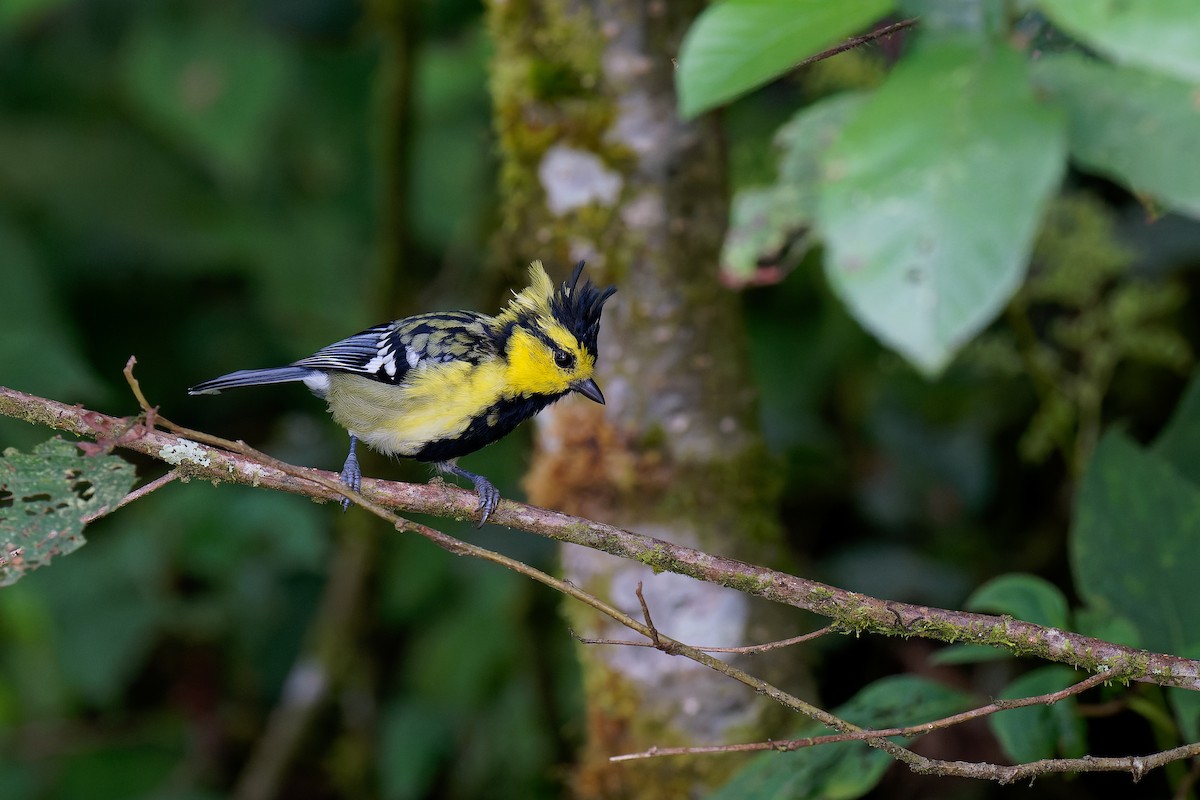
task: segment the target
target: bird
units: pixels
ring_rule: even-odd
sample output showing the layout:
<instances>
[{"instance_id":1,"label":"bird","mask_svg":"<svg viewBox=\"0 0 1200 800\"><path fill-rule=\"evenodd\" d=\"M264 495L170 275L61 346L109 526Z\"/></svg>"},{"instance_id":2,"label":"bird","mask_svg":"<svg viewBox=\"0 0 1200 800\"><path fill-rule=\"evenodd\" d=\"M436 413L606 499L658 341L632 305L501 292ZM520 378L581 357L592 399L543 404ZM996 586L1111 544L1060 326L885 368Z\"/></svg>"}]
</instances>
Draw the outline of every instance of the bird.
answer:
<instances>
[{"instance_id":1,"label":"bird","mask_svg":"<svg viewBox=\"0 0 1200 800\"><path fill-rule=\"evenodd\" d=\"M504 437L524 421L571 392L603 405L606 399L594 378L601 313L605 303L616 291L615 285L600 289L590 281L578 286L585 262L579 261L569 278L556 288L540 261L533 261L528 268L529 283L495 316L472 311L428 312L376 325L284 367L242 370L196 384L188 390L190 395L214 395L231 388L299 381L326 402L334 421L349 432L349 452L340 475L342 483L357 492L363 479L355 448L360 441L382 454L432 463L440 472L470 480L479 498L480 528L497 507L501 494L487 478L458 466L456 460ZM351 502L343 497L343 511Z\"/></svg>"}]
</instances>

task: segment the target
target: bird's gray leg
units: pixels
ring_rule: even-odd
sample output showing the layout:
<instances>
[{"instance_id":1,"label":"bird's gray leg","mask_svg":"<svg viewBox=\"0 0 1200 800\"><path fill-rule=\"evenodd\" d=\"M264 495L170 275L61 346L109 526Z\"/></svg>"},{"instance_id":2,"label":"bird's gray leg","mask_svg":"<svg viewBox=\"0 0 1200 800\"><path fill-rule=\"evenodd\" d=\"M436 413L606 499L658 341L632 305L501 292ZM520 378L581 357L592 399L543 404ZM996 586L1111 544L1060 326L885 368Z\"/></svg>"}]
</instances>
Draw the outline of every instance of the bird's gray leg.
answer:
<instances>
[{"instance_id":1,"label":"bird's gray leg","mask_svg":"<svg viewBox=\"0 0 1200 800\"><path fill-rule=\"evenodd\" d=\"M350 449L340 476L341 482L356 492L360 491L362 476L356 453L357 436L350 434ZM349 498L342 497L343 511L347 510L351 502Z\"/></svg>"},{"instance_id":2,"label":"bird's gray leg","mask_svg":"<svg viewBox=\"0 0 1200 800\"><path fill-rule=\"evenodd\" d=\"M481 527L496 508L500 500L500 493L487 478L459 467L451 461L436 462L435 467L443 472L453 474L471 480L480 499L476 510L482 511L482 516L477 527Z\"/></svg>"}]
</instances>

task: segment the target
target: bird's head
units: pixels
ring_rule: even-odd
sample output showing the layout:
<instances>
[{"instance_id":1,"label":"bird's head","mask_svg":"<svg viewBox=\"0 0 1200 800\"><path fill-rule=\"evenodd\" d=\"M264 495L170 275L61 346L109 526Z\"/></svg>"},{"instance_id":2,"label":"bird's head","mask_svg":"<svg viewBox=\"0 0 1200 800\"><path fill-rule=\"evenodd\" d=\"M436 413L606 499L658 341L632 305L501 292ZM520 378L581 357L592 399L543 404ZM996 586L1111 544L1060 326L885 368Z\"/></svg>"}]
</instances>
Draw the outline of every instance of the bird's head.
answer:
<instances>
[{"instance_id":1,"label":"bird's head","mask_svg":"<svg viewBox=\"0 0 1200 800\"><path fill-rule=\"evenodd\" d=\"M588 280L581 288L578 284L584 265L582 261L577 264L569 280L555 288L540 261L534 261L529 267L530 285L515 296L508 306L497 318L505 334L504 355L508 365L508 382L515 394L556 396L575 391L602 405L605 399L592 377L596 361L598 332L603 304L617 290L613 286L600 290Z\"/></svg>"}]
</instances>

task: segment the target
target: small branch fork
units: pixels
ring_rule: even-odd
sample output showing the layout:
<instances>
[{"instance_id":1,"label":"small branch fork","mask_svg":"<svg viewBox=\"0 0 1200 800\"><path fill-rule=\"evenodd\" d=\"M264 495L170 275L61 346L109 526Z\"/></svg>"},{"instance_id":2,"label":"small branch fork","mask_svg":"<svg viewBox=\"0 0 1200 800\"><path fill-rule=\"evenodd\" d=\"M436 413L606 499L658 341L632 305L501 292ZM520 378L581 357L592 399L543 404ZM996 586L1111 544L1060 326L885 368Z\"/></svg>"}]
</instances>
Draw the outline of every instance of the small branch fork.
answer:
<instances>
[{"instance_id":1,"label":"small branch fork","mask_svg":"<svg viewBox=\"0 0 1200 800\"><path fill-rule=\"evenodd\" d=\"M1096 673L1063 690L1025 698L996 700L983 706L936 720L910 726L866 730L786 740L776 740L727 745L660 748L610 757L610 761L616 762L669 756L764 751L787 752L825 744L900 736L911 737L946 728L1006 710L1036 705L1051 705L1109 681L1110 677L1102 673ZM661 637L652 620L641 582L636 586L636 595L642 608L644 620L651 633L650 642L614 640L577 639L586 644L605 644L631 646L651 646L674 655L674 645ZM808 634L763 645L734 648L696 648L708 652L728 652L751 653L779 648L818 638L831 630L831 625Z\"/></svg>"},{"instance_id":2,"label":"small branch fork","mask_svg":"<svg viewBox=\"0 0 1200 800\"><path fill-rule=\"evenodd\" d=\"M1004 783L1051 772L1126 771L1138 780L1147 770L1200 754L1200 742L1142 757L1053 759L1012 766L928 759L885 737L914 735L1015 706L1054 702L1108 680L1134 680L1200 690L1200 662L1164 654L1156 654L1011 619L889 602L680 546L587 520L504 500L491 517L496 523L638 561L655 568L738 588L746 592L834 619L830 626L795 639L744 648L696 648L664 636L654 625L639 585L642 622L576 586L509 557L454 538L394 514L393 508L464 519L474 512L476 495L453 487L364 480L362 495L346 488L335 473L289 465L258 452L246 445L184 428L162 417L146 401L132 374L133 358L125 374L143 410L143 419L118 418L0 387L0 414L91 438L104 448L121 447L174 463L174 471L130 494L121 505L177 479L198 478L247 484L323 499L349 498L399 531L416 533L451 553L473 557L503 566L574 598L649 640L648 645L709 667L836 731L830 735L792 741L691 749L690 753L735 751L740 749L795 749L837 741L862 740L918 772L995 780ZM1071 665L1097 673L1062 692L1018 701L999 701L960 715L909 728L867 731L716 658L711 652L748 653L785 646L832 632L870 632L954 641L978 641L992 629L1003 635L1009 650ZM624 760L682 753L660 749L617 757ZM193 453L181 462L176 455L181 451Z\"/></svg>"},{"instance_id":3,"label":"small branch fork","mask_svg":"<svg viewBox=\"0 0 1200 800\"><path fill-rule=\"evenodd\" d=\"M913 737L940 730L1006 710L1036 705L1050 705L1103 683L1106 676L1097 673L1059 692L1010 700L999 700L971 710L939 719L910 726L884 729L872 729L851 733L843 733L794 739L766 741L727 745L662 748L656 747L645 751L610 757L610 761L616 762L668 756L763 751L788 752L820 745L887 737Z\"/></svg>"},{"instance_id":4,"label":"small branch fork","mask_svg":"<svg viewBox=\"0 0 1200 800\"><path fill-rule=\"evenodd\" d=\"M918 773L992 780L1004 784L1045 774L1087 772L1128 772L1136 783L1150 770L1176 761L1200 755L1200 743L1194 743L1144 756L1104 757L1085 756L1080 758L1046 759L1015 765L1002 765L983 762L949 761L924 757L889 741L887 737L912 737L944 729L1006 710L1037 705L1051 705L1107 682L1111 677L1098 672L1062 690L1025 698L997 700L971 710L912 726L865 730L837 717L822 721L840 733L796 739L726 745L660 748L610 757L609 761L618 762L682 755L708 755L738 752L769 751L786 752L833 743L861 741L885 751ZM650 646L672 655L690 656L691 648L661 635L654 625L640 581L635 589L650 642L629 642L617 640L579 640L585 643ZM754 652L786 646L825 635L832 625L801 637L744 648L703 648L709 650ZM754 678L758 690L773 696L780 690ZM712 667L733 677L737 670L723 668L723 661ZM806 714L802 701L797 705L781 700L785 704Z\"/></svg>"}]
</instances>

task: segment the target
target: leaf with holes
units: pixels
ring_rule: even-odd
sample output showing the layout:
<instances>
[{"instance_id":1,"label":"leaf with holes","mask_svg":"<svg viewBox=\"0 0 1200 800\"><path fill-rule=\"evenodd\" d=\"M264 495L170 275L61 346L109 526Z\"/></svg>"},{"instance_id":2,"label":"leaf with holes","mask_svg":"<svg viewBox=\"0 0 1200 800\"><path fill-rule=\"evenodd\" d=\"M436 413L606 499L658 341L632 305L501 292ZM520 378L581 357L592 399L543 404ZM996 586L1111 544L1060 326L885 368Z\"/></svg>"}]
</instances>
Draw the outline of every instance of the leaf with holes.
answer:
<instances>
[{"instance_id":1,"label":"leaf with holes","mask_svg":"<svg viewBox=\"0 0 1200 800\"><path fill-rule=\"evenodd\" d=\"M49 563L53 557L73 552L86 543L82 533L87 517L115 504L129 492L137 478L132 464L114 456L83 457L75 445L56 437L35 447L33 454L24 454L12 448L6 449L0 459L0 586L12 585L27 572Z\"/></svg>"}]
</instances>

